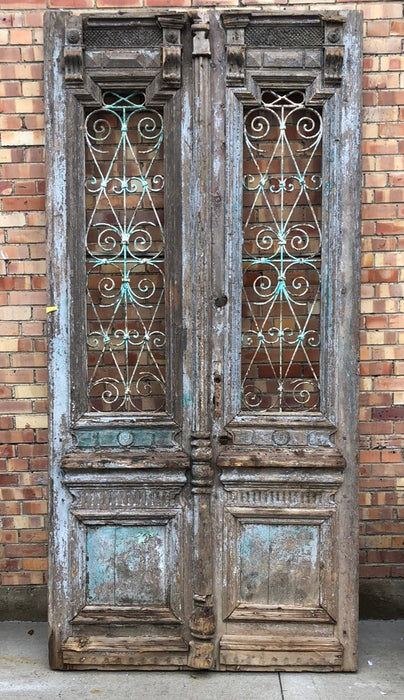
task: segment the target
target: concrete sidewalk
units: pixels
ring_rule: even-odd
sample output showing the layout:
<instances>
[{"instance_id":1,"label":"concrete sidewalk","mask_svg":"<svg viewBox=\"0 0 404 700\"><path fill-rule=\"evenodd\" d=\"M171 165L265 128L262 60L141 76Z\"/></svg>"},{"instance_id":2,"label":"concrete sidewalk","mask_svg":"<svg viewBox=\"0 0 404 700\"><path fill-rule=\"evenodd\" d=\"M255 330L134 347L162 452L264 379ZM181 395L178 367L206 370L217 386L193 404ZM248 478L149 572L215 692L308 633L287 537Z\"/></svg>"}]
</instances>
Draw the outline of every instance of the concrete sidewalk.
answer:
<instances>
[{"instance_id":1,"label":"concrete sidewalk","mask_svg":"<svg viewBox=\"0 0 404 700\"><path fill-rule=\"evenodd\" d=\"M404 620L394 621L364 621L360 623L359 670L358 674L268 673L116 672L57 672L49 670L47 661L46 623L0 622L0 699L5 700L26 699L33 700L92 700L96 698L112 700L322 700L374 700L382 698L404 700Z\"/></svg>"}]
</instances>

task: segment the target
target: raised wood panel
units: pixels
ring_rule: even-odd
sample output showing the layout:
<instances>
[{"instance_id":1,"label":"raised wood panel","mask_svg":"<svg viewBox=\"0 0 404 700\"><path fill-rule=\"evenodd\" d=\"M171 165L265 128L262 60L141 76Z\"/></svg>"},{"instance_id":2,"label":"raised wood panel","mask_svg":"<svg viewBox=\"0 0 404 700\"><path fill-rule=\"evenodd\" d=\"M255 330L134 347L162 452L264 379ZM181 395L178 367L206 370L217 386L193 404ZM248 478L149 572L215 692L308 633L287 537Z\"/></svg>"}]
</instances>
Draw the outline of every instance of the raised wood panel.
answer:
<instances>
[{"instance_id":1,"label":"raised wood panel","mask_svg":"<svg viewBox=\"0 0 404 700\"><path fill-rule=\"evenodd\" d=\"M165 531L165 526L149 525L146 521L143 525L121 526L104 525L87 527L87 603L102 605L163 605L167 603L168 594L167 587L167 577L169 570Z\"/></svg>"},{"instance_id":2,"label":"raised wood panel","mask_svg":"<svg viewBox=\"0 0 404 700\"><path fill-rule=\"evenodd\" d=\"M239 547L240 551L240 603L265 604L270 606L285 605L318 607L320 595L319 586L319 527L313 525L250 523L240 523Z\"/></svg>"},{"instance_id":3,"label":"raised wood panel","mask_svg":"<svg viewBox=\"0 0 404 700\"><path fill-rule=\"evenodd\" d=\"M69 637L63 645L62 649L63 661L70 668L85 669L90 668L104 670L118 670L122 668L151 668L157 666L178 667L186 664L188 646L181 637L139 637L132 639L125 637L116 637L92 636L91 638L81 637Z\"/></svg>"},{"instance_id":4,"label":"raised wood panel","mask_svg":"<svg viewBox=\"0 0 404 700\"><path fill-rule=\"evenodd\" d=\"M149 624L164 625L180 624L180 620L174 615L170 609L165 607L141 605L142 606L107 606L87 605L72 619L72 624L91 624L102 625L109 624L114 625L137 624L141 624L145 625Z\"/></svg>"},{"instance_id":5,"label":"raised wood panel","mask_svg":"<svg viewBox=\"0 0 404 700\"><path fill-rule=\"evenodd\" d=\"M249 622L263 622L261 621L280 622L333 623L335 622L323 608L319 607L312 608L302 606L298 607L291 605L278 604L275 606L261 604L244 604L240 603L235 609L228 618L230 621Z\"/></svg>"},{"instance_id":6,"label":"raised wood panel","mask_svg":"<svg viewBox=\"0 0 404 700\"><path fill-rule=\"evenodd\" d=\"M228 667L240 670L265 670L306 670L313 667L324 670L341 666L343 655L343 647L337 640L330 638L313 640L295 637L289 640L264 637L252 637L248 639L230 635L222 638L220 645L220 662Z\"/></svg>"},{"instance_id":7,"label":"raised wood panel","mask_svg":"<svg viewBox=\"0 0 404 700\"><path fill-rule=\"evenodd\" d=\"M335 619L335 608L333 604L336 592L337 580L331 573L335 560L334 523L330 512L326 513L299 509L287 510L262 509L252 508L225 508L224 555L226 563L226 583L224 591L225 615L228 620L271 620L276 609L275 619L301 619L301 611L305 610L304 620L315 622L318 618L329 621ZM241 605L244 611L242 615L237 614ZM309 614L309 610L317 612Z\"/></svg>"}]
</instances>

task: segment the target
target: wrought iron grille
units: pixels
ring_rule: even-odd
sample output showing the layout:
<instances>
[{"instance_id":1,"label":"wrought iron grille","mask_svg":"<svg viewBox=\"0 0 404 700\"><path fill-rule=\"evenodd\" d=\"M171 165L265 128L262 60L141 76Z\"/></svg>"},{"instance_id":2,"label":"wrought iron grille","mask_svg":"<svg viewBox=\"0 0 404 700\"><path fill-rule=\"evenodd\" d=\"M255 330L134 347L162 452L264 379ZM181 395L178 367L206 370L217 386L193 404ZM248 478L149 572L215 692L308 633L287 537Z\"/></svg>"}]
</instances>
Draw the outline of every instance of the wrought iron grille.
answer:
<instances>
[{"instance_id":1,"label":"wrought iron grille","mask_svg":"<svg viewBox=\"0 0 404 700\"><path fill-rule=\"evenodd\" d=\"M165 377L166 355L163 204L164 173L163 160L163 120L160 111L145 106L145 93L136 91L128 95L106 92L103 97L103 104L87 114L85 121L86 157L86 195L87 229L86 235L88 384L89 411L127 411L147 413L164 411L166 407L166 386Z\"/></svg>"},{"instance_id":2,"label":"wrought iron grille","mask_svg":"<svg viewBox=\"0 0 404 700\"><path fill-rule=\"evenodd\" d=\"M87 27L84 31L84 43L87 49L114 48L133 48L148 47L146 48L160 47L162 43L162 31L160 27L128 27L122 28L106 27Z\"/></svg>"},{"instance_id":3,"label":"wrought iron grille","mask_svg":"<svg viewBox=\"0 0 404 700\"><path fill-rule=\"evenodd\" d=\"M291 47L297 47L308 48L321 47L323 42L323 29L321 24L315 25L303 25L294 27L270 24L266 26L251 24L245 28L245 42L247 47L276 47L280 48Z\"/></svg>"},{"instance_id":4,"label":"wrought iron grille","mask_svg":"<svg viewBox=\"0 0 404 700\"><path fill-rule=\"evenodd\" d=\"M246 109L244 117L243 230L242 364L242 406L244 411L254 412L314 411L319 405L320 288L321 240L321 165L322 119L320 110L305 105L304 94L299 91L280 93L268 90L263 93L260 107Z\"/></svg>"}]
</instances>

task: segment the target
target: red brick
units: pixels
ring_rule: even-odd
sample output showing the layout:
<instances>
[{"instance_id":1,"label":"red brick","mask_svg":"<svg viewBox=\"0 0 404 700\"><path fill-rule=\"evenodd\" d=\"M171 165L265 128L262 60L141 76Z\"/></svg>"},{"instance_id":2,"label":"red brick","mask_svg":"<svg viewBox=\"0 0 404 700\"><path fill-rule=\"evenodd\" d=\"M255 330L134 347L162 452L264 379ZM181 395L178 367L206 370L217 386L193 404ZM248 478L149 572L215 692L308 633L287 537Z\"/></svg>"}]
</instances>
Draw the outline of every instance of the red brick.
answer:
<instances>
[{"instance_id":1,"label":"red brick","mask_svg":"<svg viewBox=\"0 0 404 700\"><path fill-rule=\"evenodd\" d=\"M0 85L0 97L19 97L21 94L21 85L19 82L3 81ZM3 144L6 145L6 143ZM8 144L11 145L13 144Z\"/></svg>"},{"instance_id":2,"label":"red brick","mask_svg":"<svg viewBox=\"0 0 404 700\"><path fill-rule=\"evenodd\" d=\"M19 444L17 449L19 457L43 457L47 455L48 448L46 444L31 444Z\"/></svg>"},{"instance_id":3,"label":"red brick","mask_svg":"<svg viewBox=\"0 0 404 700\"><path fill-rule=\"evenodd\" d=\"M24 15L24 25L27 27L42 27L43 25L43 13L41 12L25 12Z\"/></svg>"},{"instance_id":4,"label":"red brick","mask_svg":"<svg viewBox=\"0 0 404 700\"><path fill-rule=\"evenodd\" d=\"M379 92L379 103L381 106L388 105L404 105L404 91L387 90Z\"/></svg>"},{"instance_id":5,"label":"red brick","mask_svg":"<svg viewBox=\"0 0 404 700\"><path fill-rule=\"evenodd\" d=\"M92 8L94 4L92 0L49 0L49 8L68 8L79 9Z\"/></svg>"},{"instance_id":6,"label":"red brick","mask_svg":"<svg viewBox=\"0 0 404 700\"><path fill-rule=\"evenodd\" d=\"M1 444L0 442L0 457L3 457L8 458L14 456L15 452L15 448L13 445L9 444ZM1 438L1 434L0 432L0 436Z\"/></svg>"},{"instance_id":7,"label":"red brick","mask_svg":"<svg viewBox=\"0 0 404 700\"><path fill-rule=\"evenodd\" d=\"M33 501L35 502L26 501L22 502L21 507L22 505L22 514L34 515L38 514L39 515L48 513L47 503L44 499L40 501Z\"/></svg>"},{"instance_id":8,"label":"red brick","mask_svg":"<svg viewBox=\"0 0 404 700\"><path fill-rule=\"evenodd\" d=\"M370 376L391 375L393 371L393 363L388 361L383 362L379 361L380 362L361 362L360 367L360 374L366 376ZM377 399L380 403L380 394Z\"/></svg>"},{"instance_id":9,"label":"red brick","mask_svg":"<svg viewBox=\"0 0 404 700\"><path fill-rule=\"evenodd\" d=\"M44 197L37 196L35 197L19 197L15 196L4 199L3 203L3 207L4 211L21 211L44 210L45 206L45 201Z\"/></svg>"},{"instance_id":10,"label":"red brick","mask_svg":"<svg viewBox=\"0 0 404 700\"><path fill-rule=\"evenodd\" d=\"M16 515L16 516L20 515L21 505L17 502L8 502L0 501L0 515L5 516L11 516ZM0 561L1 564L1 558Z\"/></svg>"},{"instance_id":11,"label":"red brick","mask_svg":"<svg viewBox=\"0 0 404 700\"><path fill-rule=\"evenodd\" d=\"M22 562L20 560L16 559L0 559L0 571L5 571L10 572L17 571L21 570L22 566Z\"/></svg>"},{"instance_id":12,"label":"red brick","mask_svg":"<svg viewBox=\"0 0 404 700\"><path fill-rule=\"evenodd\" d=\"M389 22L380 20L381 21L372 21L366 23L366 35L370 37L375 37L379 36L381 37L385 37L389 36L390 31Z\"/></svg>"},{"instance_id":13,"label":"red brick","mask_svg":"<svg viewBox=\"0 0 404 700\"><path fill-rule=\"evenodd\" d=\"M401 221L380 221L376 223L376 234L381 235L396 235L404 233L404 223Z\"/></svg>"},{"instance_id":14,"label":"red brick","mask_svg":"<svg viewBox=\"0 0 404 700\"><path fill-rule=\"evenodd\" d=\"M396 207L392 204L370 204L362 206L362 215L364 219L394 219L397 213Z\"/></svg>"},{"instance_id":15,"label":"red brick","mask_svg":"<svg viewBox=\"0 0 404 700\"><path fill-rule=\"evenodd\" d=\"M33 442L34 434L30 428L26 430L0 431L0 441L4 444L8 443L12 444L17 443L29 443L29 444Z\"/></svg>"},{"instance_id":16,"label":"red brick","mask_svg":"<svg viewBox=\"0 0 404 700\"><path fill-rule=\"evenodd\" d=\"M26 413L30 412L31 408L31 402L26 400L17 400L14 399L10 400L0 400L0 412L9 413Z\"/></svg>"},{"instance_id":17,"label":"red brick","mask_svg":"<svg viewBox=\"0 0 404 700\"><path fill-rule=\"evenodd\" d=\"M23 487L25 488L1 488L1 495L2 499L7 500L16 500L39 499L43 497L43 491L41 487L29 488Z\"/></svg>"},{"instance_id":18,"label":"red brick","mask_svg":"<svg viewBox=\"0 0 404 700\"><path fill-rule=\"evenodd\" d=\"M46 556L46 549L45 545L37 544L14 544L6 544L5 549L5 556L9 558L33 557L35 556L42 557Z\"/></svg>"},{"instance_id":19,"label":"red brick","mask_svg":"<svg viewBox=\"0 0 404 700\"><path fill-rule=\"evenodd\" d=\"M14 573L15 574L9 573L1 575L1 581L2 585L8 586L21 585L36 585L44 583L43 574L40 572L32 572L28 573L24 572Z\"/></svg>"},{"instance_id":20,"label":"red brick","mask_svg":"<svg viewBox=\"0 0 404 700\"><path fill-rule=\"evenodd\" d=\"M3 430L9 430L13 428L13 417L11 416L0 415L0 429Z\"/></svg>"},{"instance_id":21,"label":"red brick","mask_svg":"<svg viewBox=\"0 0 404 700\"><path fill-rule=\"evenodd\" d=\"M0 474L0 487L5 486L17 486L18 482L18 476L13 474Z\"/></svg>"},{"instance_id":22,"label":"red brick","mask_svg":"<svg viewBox=\"0 0 404 700\"><path fill-rule=\"evenodd\" d=\"M359 566L359 573L361 578L388 578L390 571L390 567L386 566L365 566Z\"/></svg>"},{"instance_id":23,"label":"red brick","mask_svg":"<svg viewBox=\"0 0 404 700\"><path fill-rule=\"evenodd\" d=\"M4 46L6 47L1 47L0 56L0 61L7 63L18 63L21 59L21 52L19 48L15 47L8 47ZM6 0L2 0L3 2Z\"/></svg>"},{"instance_id":24,"label":"red brick","mask_svg":"<svg viewBox=\"0 0 404 700\"><path fill-rule=\"evenodd\" d=\"M397 141L392 139L385 139L379 142L367 140L363 142L362 151L364 155L381 155L394 154L398 153L398 148Z\"/></svg>"},{"instance_id":25,"label":"red brick","mask_svg":"<svg viewBox=\"0 0 404 700\"><path fill-rule=\"evenodd\" d=\"M28 44L32 44L32 31L29 29L17 28L19 29L12 28L9 32L9 44L14 45L21 44L19 45Z\"/></svg>"},{"instance_id":26,"label":"red brick","mask_svg":"<svg viewBox=\"0 0 404 700\"><path fill-rule=\"evenodd\" d=\"M142 0L97 0L97 8L113 8L134 7L140 7L142 4ZM179 0L179 2L175 3L177 6L181 6L182 2Z\"/></svg>"},{"instance_id":27,"label":"red brick","mask_svg":"<svg viewBox=\"0 0 404 700\"><path fill-rule=\"evenodd\" d=\"M390 32L392 35L397 34L403 36L404 36L404 20L392 20L390 24Z\"/></svg>"},{"instance_id":28,"label":"red brick","mask_svg":"<svg viewBox=\"0 0 404 700\"><path fill-rule=\"evenodd\" d=\"M20 543L28 542L32 543L37 542L47 542L48 536L46 532L40 530L26 531L25 530L20 532L19 539Z\"/></svg>"},{"instance_id":29,"label":"red brick","mask_svg":"<svg viewBox=\"0 0 404 700\"><path fill-rule=\"evenodd\" d=\"M399 279L398 270L391 268L381 268L377 269L362 270L362 274L361 276L363 282L373 282L377 283L388 282L397 282Z\"/></svg>"},{"instance_id":30,"label":"red brick","mask_svg":"<svg viewBox=\"0 0 404 700\"><path fill-rule=\"evenodd\" d=\"M0 129L4 131L11 130L19 130L22 126L22 121L20 117L16 115L0 115Z\"/></svg>"},{"instance_id":31,"label":"red brick","mask_svg":"<svg viewBox=\"0 0 404 700\"><path fill-rule=\"evenodd\" d=\"M404 136L404 124L400 123L384 123L379 125L379 136L382 138L399 138Z\"/></svg>"},{"instance_id":32,"label":"red brick","mask_svg":"<svg viewBox=\"0 0 404 700\"><path fill-rule=\"evenodd\" d=\"M27 571L32 571L47 570L48 566L47 560L43 558L26 558L22 560L22 568Z\"/></svg>"}]
</instances>

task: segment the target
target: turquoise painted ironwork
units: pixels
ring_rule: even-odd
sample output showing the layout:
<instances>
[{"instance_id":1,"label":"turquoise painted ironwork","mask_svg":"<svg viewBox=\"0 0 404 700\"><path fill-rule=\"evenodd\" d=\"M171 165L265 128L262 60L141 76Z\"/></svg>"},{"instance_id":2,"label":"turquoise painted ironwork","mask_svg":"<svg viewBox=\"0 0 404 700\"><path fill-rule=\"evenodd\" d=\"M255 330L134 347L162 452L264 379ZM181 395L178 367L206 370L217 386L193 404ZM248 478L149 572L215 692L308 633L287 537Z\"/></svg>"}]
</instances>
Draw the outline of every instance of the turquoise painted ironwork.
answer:
<instances>
[{"instance_id":1,"label":"turquoise painted ironwork","mask_svg":"<svg viewBox=\"0 0 404 700\"><path fill-rule=\"evenodd\" d=\"M165 359L165 322L164 239L162 194L164 186L163 153L163 121L160 112L145 105L145 93L136 91L128 95L106 92L103 96L103 104L90 112L85 118L87 224L86 243L87 265L87 336L89 373L88 393L89 411L132 411L146 413L166 410Z\"/></svg>"},{"instance_id":2,"label":"turquoise painted ironwork","mask_svg":"<svg viewBox=\"0 0 404 700\"><path fill-rule=\"evenodd\" d=\"M318 411L319 399L320 289L321 239L321 160L322 118L319 110L305 104L304 94L294 90L284 94L266 89L259 107L247 109L244 116L243 237L243 256L242 381L242 408L249 412Z\"/></svg>"}]
</instances>

